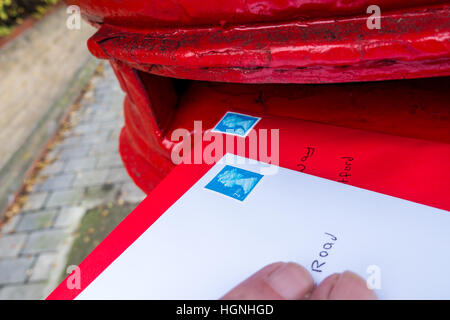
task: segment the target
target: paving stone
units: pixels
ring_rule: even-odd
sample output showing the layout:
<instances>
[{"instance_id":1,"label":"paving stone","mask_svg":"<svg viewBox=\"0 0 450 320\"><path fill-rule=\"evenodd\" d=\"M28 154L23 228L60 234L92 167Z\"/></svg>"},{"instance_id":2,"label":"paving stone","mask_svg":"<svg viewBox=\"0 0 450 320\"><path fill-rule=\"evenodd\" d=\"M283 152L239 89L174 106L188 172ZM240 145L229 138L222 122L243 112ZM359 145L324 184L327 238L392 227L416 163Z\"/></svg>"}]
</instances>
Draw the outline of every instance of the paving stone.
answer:
<instances>
[{"instance_id":1,"label":"paving stone","mask_svg":"<svg viewBox=\"0 0 450 320\"><path fill-rule=\"evenodd\" d=\"M5 234L9 234L15 231L16 228L22 216L21 214L16 214L16 215L9 219L5 225L1 228L0 233Z\"/></svg>"},{"instance_id":2,"label":"paving stone","mask_svg":"<svg viewBox=\"0 0 450 320\"><path fill-rule=\"evenodd\" d=\"M117 184L103 184L103 185L87 187L86 191L85 196L82 202L82 206L89 208L103 204L113 203L117 201L117 197L120 193L120 189L121 185Z\"/></svg>"},{"instance_id":3,"label":"paving stone","mask_svg":"<svg viewBox=\"0 0 450 320\"><path fill-rule=\"evenodd\" d=\"M82 145L81 141L83 137L79 136L69 136L63 140L59 146L62 147L77 147Z\"/></svg>"},{"instance_id":4,"label":"paving stone","mask_svg":"<svg viewBox=\"0 0 450 320\"><path fill-rule=\"evenodd\" d=\"M52 207L61 206L72 206L81 201L82 200L84 191L80 188L76 189L74 189L59 191L54 191L54 192L50 194L49 199L47 203L47 207L52 208Z\"/></svg>"},{"instance_id":5,"label":"paving stone","mask_svg":"<svg viewBox=\"0 0 450 320\"><path fill-rule=\"evenodd\" d=\"M74 131L75 134L81 134L94 133L98 131L100 127L100 124L96 122L91 121L77 126Z\"/></svg>"},{"instance_id":6,"label":"paving stone","mask_svg":"<svg viewBox=\"0 0 450 320\"><path fill-rule=\"evenodd\" d=\"M89 150L89 156L94 157L96 164L98 163L98 159L104 154L105 154L105 150L100 149L96 148L92 148L90 152Z\"/></svg>"},{"instance_id":7,"label":"paving stone","mask_svg":"<svg viewBox=\"0 0 450 320\"><path fill-rule=\"evenodd\" d=\"M134 183L130 182L123 185L120 191L121 191L120 200L121 198L124 202L131 203L139 203L143 201L145 199L146 195L143 191L138 188Z\"/></svg>"},{"instance_id":8,"label":"paving stone","mask_svg":"<svg viewBox=\"0 0 450 320\"><path fill-rule=\"evenodd\" d=\"M120 116L121 115L116 112L108 111L100 111L96 112L92 119L95 123L108 122L116 120L119 120Z\"/></svg>"},{"instance_id":9,"label":"paving stone","mask_svg":"<svg viewBox=\"0 0 450 320\"><path fill-rule=\"evenodd\" d=\"M55 217L57 213L56 210L44 210L39 212L27 214L23 216L16 230L20 232L23 231L31 231L35 230L48 228L52 226Z\"/></svg>"},{"instance_id":10,"label":"paving stone","mask_svg":"<svg viewBox=\"0 0 450 320\"><path fill-rule=\"evenodd\" d=\"M100 97L98 94L98 87L96 86L93 94L94 94L96 99L95 100L90 106L91 113L94 113L99 110L103 110L107 108L104 103L103 105L102 101L104 97Z\"/></svg>"},{"instance_id":11,"label":"paving stone","mask_svg":"<svg viewBox=\"0 0 450 320\"><path fill-rule=\"evenodd\" d=\"M28 273L34 261L34 257L21 257L23 258L8 259L4 259L0 260L0 285L20 283L24 282L28 278Z\"/></svg>"},{"instance_id":12,"label":"paving stone","mask_svg":"<svg viewBox=\"0 0 450 320\"><path fill-rule=\"evenodd\" d=\"M0 290L0 300L39 300L45 298L46 285L42 283L40 284L13 285L3 287Z\"/></svg>"},{"instance_id":13,"label":"paving stone","mask_svg":"<svg viewBox=\"0 0 450 320\"><path fill-rule=\"evenodd\" d=\"M66 163L63 161L56 161L46 167L40 172L42 176L43 175L50 175L57 174L62 172Z\"/></svg>"},{"instance_id":14,"label":"paving stone","mask_svg":"<svg viewBox=\"0 0 450 320\"><path fill-rule=\"evenodd\" d=\"M88 155L89 152L91 148L91 146L85 145L81 146L75 147L69 147L62 150L58 157L58 159L62 160L66 160L78 158L82 158Z\"/></svg>"},{"instance_id":15,"label":"paving stone","mask_svg":"<svg viewBox=\"0 0 450 320\"><path fill-rule=\"evenodd\" d=\"M52 271L54 271L57 258L57 253L43 253L39 255L30 275L29 281L34 282L48 280L50 275Z\"/></svg>"},{"instance_id":16,"label":"paving stone","mask_svg":"<svg viewBox=\"0 0 450 320\"><path fill-rule=\"evenodd\" d=\"M109 142L102 145L92 149L89 154L90 156L94 156L98 163L98 161L103 157L107 160L101 160L107 162L111 160L109 159L111 156L116 157L119 153L119 148L118 141L112 141L114 142Z\"/></svg>"},{"instance_id":17,"label":"paving stone","mask_svg":"<svg viewBox=\"0 0 450 320\"><path fill-rule=\"evenodd\" d=\"M58 190L70 187L75 178L75 174L73 173L64 173L47 178L43 183L36 185L36 190L41 191L49 191Z\"/></svg>"},{"instance_id":18,"label":"paving stone","mask_svg":"<svg viewBox=\"0 0 450 320\"><path fill-rule=\"evenodd\" d=\"M13 234L11 235L4 235L0 237L0 258L10 257L14 257L17 256L23 247L25 243L27 236L26 234Z\"/></svg>"},{"instance_id":19,"label":"paving stone","mask_svg":"<svg viewBox=\"0 0 450 320\"><path fill-rule=\"evenodd\" d=\"M108 174L106 179L106 183L114 183L125 182L129 182L132 180L131 179L124 167L119 167L117 168L113 168L109 169Z\"/></svg>"},{"instance_id":20,"label":"paving stone","mask_svg":"<svg viewBox=\"0 0 450 320\"><path fill-rule=\"evenodd\" d=\"M95 148L99 147L103 144L108 142L108 139L112 131L108 130L100 130L99 128L99 132L92 133L86 134L81 137L81 144L83 145L96 144Z\"/></svg>"},{"instance_id":21,"label":"paving stone","mask_svg":"<svg viewBox=\"0 0 450 320\"><path fill-rule=\"evenodd\" d=\"M24 205L23 210L38 210L42 208L48 196L48 192L37 192L39 193L34 193L28 196L25 204Z\"/></svg>"},{"instance_id":22,"label":"paving stone","mask_svg":"<svg viewBox=\"0 0 450 320\"><path fill-rule=\"evenodd\" d=\"M123 121L111 121L107 122L102 122L100 125L100 129L103 130L107 130L120 131L122 126L119 124Z\"/></svg>"},{"instance_id":23,"label":"paving stone","mask_svg":"<svg viewBox=\"0 0 450 320\"><path fill-rule=\"evenodd\" d=\"M49 229L51 230L36 231L30 234L27 242L23 251L24 254L32 254L44 252L52 251L56 250L63 241L67 232L62 230Z\"/></svg>"},{"instance_id":24,"label":"paving stone","mask_svg":"<svg viewBox=\"0 0 450 320\"><path fill-rule=\"evenodd\" d=\"M108 154L106 155L102 155L98 157L97 168L109 168L114 167L123 166L123 164L122 159L121 159L119 154Z\"/></svg>"},{"instance_id":25,"label":"paving stone","mask_svg":"<svg viewBox=\"0 0 450 320\"><path fill-rule=\"evenodd\" d=\"M83 187L102 184L106 181L107 173L108 175L108 170L106 169L101 169L97 170L85 171L83 172L78 174L75 180L73 185L76 187Z\"/></svg>"},{"instance_id":26,"label":"paving stone","mask_svg":"<svg viewBox=\"0 0 450 320\"><path fill-rule=\"evenodd\" d=\"M109 140L114 141L115 141L117 145L118 143L121 132L121 130L113 130L111 133L110 137L109 135Z\"/></svg>"},{"instance_id":27,"label":"paving stone","mask_svg":"<svg viewBox=\"0 0 450 320\"><path fill-rule=\"evenodd\" d=\"M65 168L66 173L67 172L78 172L95 168L97 160L93 157L86 157L88 158L76 159L68 160L68 162Z\"/></svg>"},{"instance_id":28,"label":"paving stone","mask_svg":"<svg viewBox=\"0 0 450 320\"><path fill-rule=\"evenodd\" d=\"M55 227L60 228L65 227L69 227L76 228L79 222L83 216L86 211L86 209L82 207L65 207L67 208L62 208L59 213L55 223Z\"/></svg>"},{"instance_id":29,"label":"paving stone","mask_svg":"<svg viewBox=\"0 0 450 320\"><path fill-rule=\"evenodd\" d=\"M98 155L104 155L106 156L113 155L119 158L120 160L119 147L119 141L117 140L109 140L108 142L98 147L95 149L99 151Z\"/></svg>"}]
</instances>

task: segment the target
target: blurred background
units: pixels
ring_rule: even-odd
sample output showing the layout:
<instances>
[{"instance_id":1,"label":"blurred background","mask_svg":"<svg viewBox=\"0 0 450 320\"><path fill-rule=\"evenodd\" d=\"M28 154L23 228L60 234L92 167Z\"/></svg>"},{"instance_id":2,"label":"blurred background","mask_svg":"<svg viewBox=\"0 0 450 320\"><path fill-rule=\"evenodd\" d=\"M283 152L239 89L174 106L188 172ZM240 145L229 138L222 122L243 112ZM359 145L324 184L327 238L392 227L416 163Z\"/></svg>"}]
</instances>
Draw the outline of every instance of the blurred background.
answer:
<instances>
[{"instance_id":1,"label":"blurred background","mask_svg":"<svg viewBox=\"0 0 450 320\"><path fill-rule=\"evenodd\" d=\"M65 277L68 266L79 264L90 251L144 198L144 194L134 185L123 167L118 151L118 138L123 122L122 108L123 94L108 64L92 58L86 46L86 42L95 29L83 21L75 28L69 27L67 21L75 16L60 0L0 0L0 299L43 299Z\"/></svg>"}]
</instances>

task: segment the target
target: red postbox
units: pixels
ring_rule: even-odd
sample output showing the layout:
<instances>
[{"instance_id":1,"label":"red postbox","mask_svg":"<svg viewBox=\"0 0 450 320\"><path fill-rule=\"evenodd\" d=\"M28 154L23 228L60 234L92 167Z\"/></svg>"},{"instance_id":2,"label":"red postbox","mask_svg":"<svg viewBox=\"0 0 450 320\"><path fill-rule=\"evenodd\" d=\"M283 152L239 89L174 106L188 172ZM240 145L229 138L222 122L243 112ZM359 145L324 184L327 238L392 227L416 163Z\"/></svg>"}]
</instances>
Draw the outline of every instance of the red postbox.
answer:
<instances>
[{"instance_id":1,"label":"red postbox","mask_svg":"<svg viewBox=\"0 0 450 320\"><path fill-rule=\"evenodd\" d=\"M170 154L176 142L170 141L173 130L182 127L194 132L194 120L203 120L203 130L212 128L226 110L254 111L403 136L450 143L449 77L450 73L450 5L448 1L435 0L323 1L301 0L168 0L151 1L67 0L68 4L80 6L84 17L100 29L88 42L89 50L96 56L110 61L127 96L124 103L125 124L120 137L120 153L129 173L137 185L148 193L173 167Z\"/></svg>"}]
</instances>

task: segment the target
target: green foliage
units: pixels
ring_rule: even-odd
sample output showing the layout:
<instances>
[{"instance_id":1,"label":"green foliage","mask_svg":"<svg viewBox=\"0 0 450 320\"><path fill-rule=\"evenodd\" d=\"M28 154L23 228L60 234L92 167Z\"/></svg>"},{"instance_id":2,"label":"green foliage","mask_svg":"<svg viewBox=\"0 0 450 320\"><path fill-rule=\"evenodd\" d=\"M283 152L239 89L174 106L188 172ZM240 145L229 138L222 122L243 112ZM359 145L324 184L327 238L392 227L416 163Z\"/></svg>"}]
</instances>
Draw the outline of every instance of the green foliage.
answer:
<instances>
[{"instance_id":1,"label":"green foliage","mask_svg":"<svg viewBox=\"0 0 450 320\"><path fill-rule=\"evenodd\" d=\"M31 15L35 17L39 17L46 11L49 6L56 4L60 0L0 0L0 37L8 35L12 30L14 26L21 23L23 19Z\"/></svg>"}]
</instances>

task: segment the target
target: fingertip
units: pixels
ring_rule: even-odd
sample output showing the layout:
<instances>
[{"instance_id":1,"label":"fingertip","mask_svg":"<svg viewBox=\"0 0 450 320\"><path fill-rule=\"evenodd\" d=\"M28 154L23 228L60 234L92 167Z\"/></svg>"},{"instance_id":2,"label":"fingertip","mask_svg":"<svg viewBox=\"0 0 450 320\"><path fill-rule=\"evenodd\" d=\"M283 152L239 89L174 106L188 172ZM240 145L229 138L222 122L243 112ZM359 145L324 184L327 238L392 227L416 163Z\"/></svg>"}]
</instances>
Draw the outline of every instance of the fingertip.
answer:
<instances>
[{"instance_id":1,"label":"fingertip","mask_svg":"<svg viewBox=\"0 0 450 320\"><path fill-rule=\"evenodd\" d=\"M303 299L310 294L314 287L314 282L312 277L308 271L303 267L293 262L283 264L268 275L267 282L273 289L277 293L284 299L289 300L296 300Z\"/></svg>"},{"instance_id":2,"label":"fingertip","mask_svg":"<svg viewBox=\"0 0 450 320\"><path fill-rule=\"evenodd\" d=\"M336 273L327 277L317 286L313 292L310 297L311 300L329 300L335 286L340 276L340 274Z\"/></svg>"},{"instance_id":3,"label":"fingertip","mask_svg":"<svg viewBox=\"0 0 450 320\"><path fill-rule=\"evenodd\" d=\"M354 272L346 271L340 274L334 274L328 277L321 282L314 291L311 296L311 299L318 300L372 300L377 299L376 295L373 290L369 289L365 280Z\"/></svg>"},{"instance_id":4,"label":"fingertip","mask_svg":"<svg viewBox=\"0 0 450 320\"><path fill-rule=\"evenodd\" d=\"M337 286L339 290L338 295L342 296L342 299L365 300L373 300L377 299L375 292L369 288L366 281L356 273L349 271L345 271L341 276L338 281Z\"/></svg>"},{"instance_id":5,"label":"fingertip","mask_svg":"<svg viewBox=\"0 0 450 320\"><path fill-rule=\"evenodd\" d=\"M285 262L277 262L268 265L264 267L239 284L235 287L229 292L220 299L225 300L248 300L281 299L267 284L265 280L271 273L285 265Z\"/></svg>"},{"instance_id":6,"label":"fingertip","mask_svg":"<svg viewBox=\"0 0 450 320\"><path fill-rule=\"evenodd\" d=\"M274 300L292 300L303 299L310 294L314 287L314 282L309 272L301 266L295 263L276 262L269 265L263 268L238 285L222 298L224 300L263 300L267 299Z\"/></svg>"}]
</instances>

